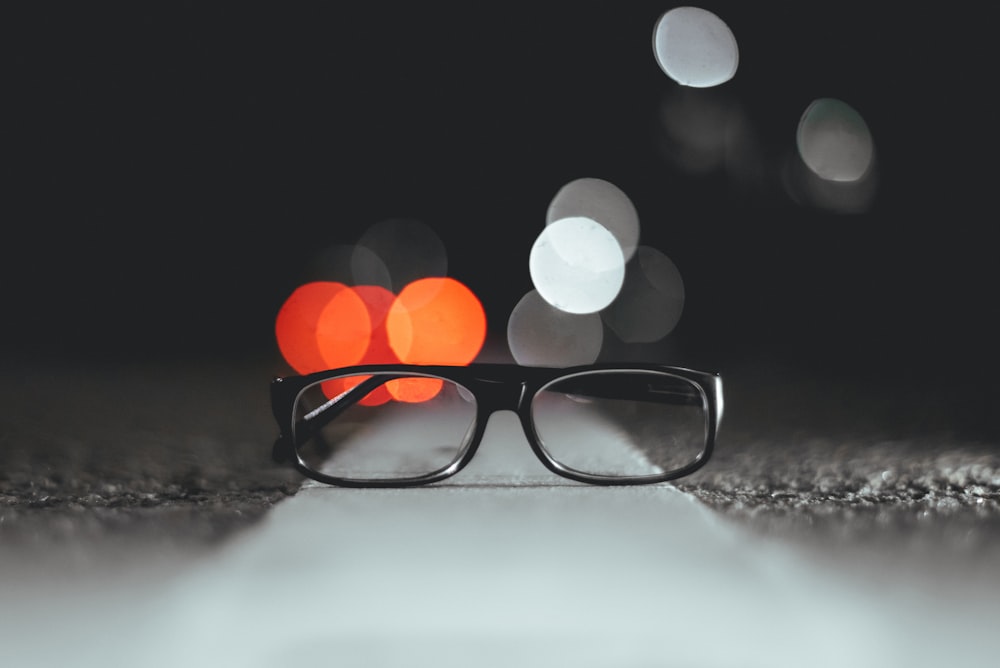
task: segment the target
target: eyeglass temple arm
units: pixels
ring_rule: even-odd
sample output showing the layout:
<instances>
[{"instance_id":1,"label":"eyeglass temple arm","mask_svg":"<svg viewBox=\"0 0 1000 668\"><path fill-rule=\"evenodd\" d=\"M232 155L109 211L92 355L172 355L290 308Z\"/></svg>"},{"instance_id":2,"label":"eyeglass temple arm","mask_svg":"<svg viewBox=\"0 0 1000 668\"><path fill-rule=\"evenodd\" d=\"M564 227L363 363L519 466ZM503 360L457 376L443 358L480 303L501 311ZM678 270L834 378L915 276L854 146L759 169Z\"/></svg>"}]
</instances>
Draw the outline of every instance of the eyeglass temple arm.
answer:
<instances>
[{"instance_id":1,"label":"eyeglass temple arm","mask_svg":"<svg viewBox=\"0 0 1000 668\"><path fill-rule=\"evenodd\" d=\"M393 378L382 374L381 376L372 376L346 391L330 399L308 413L302 418L295 422L294 431L294 441L292 434L281 434L275 442L272 451L272 458L277 463L284 463L290 458L295 445L306 441L320 433L321 429L350 407L354 405L372 391Z\"/></svg>"}]
</instances>

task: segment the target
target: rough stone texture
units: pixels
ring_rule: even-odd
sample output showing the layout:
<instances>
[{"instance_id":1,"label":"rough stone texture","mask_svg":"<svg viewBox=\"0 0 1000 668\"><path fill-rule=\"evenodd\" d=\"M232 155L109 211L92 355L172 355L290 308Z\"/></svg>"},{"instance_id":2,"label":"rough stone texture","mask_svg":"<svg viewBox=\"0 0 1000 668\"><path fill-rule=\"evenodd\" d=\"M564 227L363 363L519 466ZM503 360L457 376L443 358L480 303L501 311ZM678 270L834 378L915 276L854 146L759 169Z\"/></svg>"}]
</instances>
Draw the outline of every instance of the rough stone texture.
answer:
<instances>
[{"instance_id":1,"label":"rough stone texture","mask_svg":"<svg viewBox=\"0 0 1000 668\"><path fill-rule=\"evenodd\" d=\"M748 368L728 378L726 420L717 451L707 467L677 485L732 520L761 535L791 541L814 551L818 558L919 562L934 565L952 561L964 568L997 568L1000 558L1000 443L987 419L994 395L979 386L971 394L948 382L915 383L895 378L815 379L784 371Z\"/></svg>"}]
</instances>

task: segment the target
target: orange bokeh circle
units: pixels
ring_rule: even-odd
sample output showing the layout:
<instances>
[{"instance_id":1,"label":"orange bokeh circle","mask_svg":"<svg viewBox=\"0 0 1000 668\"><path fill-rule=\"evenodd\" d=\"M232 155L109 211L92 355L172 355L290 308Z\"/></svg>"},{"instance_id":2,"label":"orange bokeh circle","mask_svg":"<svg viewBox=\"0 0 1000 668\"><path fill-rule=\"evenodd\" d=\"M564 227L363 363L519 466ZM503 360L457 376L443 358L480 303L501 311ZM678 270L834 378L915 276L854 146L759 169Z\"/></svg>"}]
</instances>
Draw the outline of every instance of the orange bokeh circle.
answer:
<instances>
[{"instance_id":1,"label":"orange bokeh circle","mask_svg":"<svg viewBox=\"0 0 1000 668\"><path fill-rule=\"evenodd\" d=\"M386 328L391 347L402 362L412 364L438 364L465 365L471 363L480 352L486 337L486 318L481 302L465 285L452 278L433 277L416 280L405 286L390 308L387 318Z\"/></svg>"},{"instance_id":2,"label":"orange bokeh circle","mask_svg":"<svg viewBox=\"0 0 1000 668\"><path fill-rule=\"evenodd\" d=\"M359 363L368 349L371 335L371 324L366 305L354 289L346 287L331 298L321 311L316 321L315 336L318 348L327 370L354 365Z\"/></svg>"},{"instance_id":3,"label":"orange bokeh circle","mask_svg":"<svg viewBox=\"0 0 1000 668\"><path fill-rule=\"evenodd\" d=\"M386 318L395 296L391 291L381 286L363 285L352 288L366 306L371 326L368 347L359 364L391 364L400 362L389 344L386 328ZM386 385L380 385L358 402L363 405L372 406L384 404L392 398ZM348 389L361 382L368 377L357 377L343 383L343 389Z\"/></svg>"},{"instance_id":4,"label":"orange bokeh circle","mask_svg":"<svg viewBox=\"0 0 1000 668\"><path fill-rule=\"evenodd\" d=\"M455 279L435 277L416 280L404 287L398 296L380 286L348 286L338 282L318 281L305 284L296 289L283 304L276 317L275 332L279 348L287 363L300 374L362 364L389 364L394 363L464 365L473 361L480 352L486 337L486 318L481 302L467 287ZM437 395L443 386L442 381L430 378L410 378L391 381L375 389L359 402L365 405L378 405L393 399L409 403L425 401ZM358 376L349 381L337 380L324 383L324 392L331 398L351 388L365 378Z\"/></svg>"},{"instance_id":5,"label":"orange bokeh circle","mask_svg":"<svg viewBox=\"0 0 1000 668\"><path fill-rule=\"evenodd\" d=\"M328 357L331 346L340 353L334 356L348 364L353 364L360 360L368 346L370 326L364 304L351 288L341 283L328 281L317 281L304 284L295 289L285 301L276 316L275 333L279 349L286 362L298 373L306 374L330 368ZM347 337L341 336L336 326L331 328L330 317L324 315L328 306L336 300L339 309L350 313L349 318L362 319L362 324L355 325Z\"/></svg>"},{"instance_id":6,"label":"orange bokeh circle","mask_svg":"<svg viewBox=\"0 0 1000 668\"><path fill-rule=\"evenodd\" d=\"M370 325L368 347L361 361L362 364L385 364L398 363L399 359L390 345L386 326L388 313L396 297L391 291L381 286L369 285L362 285L353 287L354 291L365 305Z\"/></svg>"},{"instance_id":7,"label":"orange bokeh circle","mask_svg":"<svg viewBox=\"0 0 1000 668\"><path fill-rule=\"evenodd\" d=\"M433 277L416 280L405 286L390 307L386 322L386 328L390 345L400 361L410 364L466 365L474 360L482 348L486 334L486 319L484 310L478 298L463 283L451 278ZM407 379L387 384L389 393L398 401L413 402L424 401L436 395L441 390L442 382L434 379Z\"/></svg>"}]
</instances>

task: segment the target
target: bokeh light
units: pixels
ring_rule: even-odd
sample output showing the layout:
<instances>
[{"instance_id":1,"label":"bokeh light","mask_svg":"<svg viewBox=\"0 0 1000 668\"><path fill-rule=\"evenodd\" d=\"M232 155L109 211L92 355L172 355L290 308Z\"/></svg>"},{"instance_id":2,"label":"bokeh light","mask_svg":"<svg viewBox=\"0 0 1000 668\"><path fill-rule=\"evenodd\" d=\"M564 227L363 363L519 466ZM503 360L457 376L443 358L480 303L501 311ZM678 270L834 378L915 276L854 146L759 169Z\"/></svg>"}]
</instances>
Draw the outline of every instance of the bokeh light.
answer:
<instances>
[{"instance_id":1,"label":"bokeh light","mask_svg":"<svg viewBox=\"0 0 1000 668\"><path fill-rule=\"evenodd\" d=\"M327 359L332 358L346 366L357 363L367 349L371 330L367 310L362 300L346 284L330 281L314 281L302 285L295 289L282 305L276 317L275 332L278 347L287 363L298 373L306 374L330 368ZM347 319L349 325L344 331L338 326L331 326L331 314L325 314L326 308L337 299L336 312ZM337 352L325 354L323 349L332 345Z\"/></svg>"},{"instance_id":2,"label":"bokeh light","mask_svg":"<svg viewBox=\"0 0 1000 668\"><path fill-rule=\"evenodd\" d=\"M874 142L866 122L858 112L843 101L831 98L820 98L812 102L802 114L797 130L796 142L799 153L804 163L821 178L832 181L849 182L859 180L869 171L874 155Z\"/></svg>"},{"instance_id":3,"label":"bokeh light","mask_svg":"<svg viewBox=\"0 0 1000 668\"><path fill-rule=\"evenodd\" d=\"M386 322L389 311L396 297L392 292L380 286L360 285L352 289L365 305L369 317L371 334L368 347L362 359L361 364L384 364L397 363L399 360L389 343L386 326Z\"/></svg>"},{"instance_id":4,"label":"bokeh light","mask_svg":"<svg viewBox=\"0 0 1000 668\"><path fill-rule=\"evenodd\" d=\"M658 249L640 245L633 260L628 263L623 287L616 299L599 315L620 340L627 343L650 343L663 339L675 328L682 314L685 298L684 284L680 272L672 260Z\"/></svg>"},{"instance_id":5,"label":"bokeh light","mask_svg":"<svg viewBox=\"0 0 1000 668\"><path fill-rule=\"evenodd\" d=\"M459 281L446 277L432 277L417 280L406 286L391 304L386 320L386 329L390 346L401 362L411 364L431 364L464 365L471 363L479 353L485 341L487 329L485 312L481 303L472 291ZM431 398L440 390L441 382L433 379L409 379L387 383L388 392L399 401L421 401Z\"/></svg>"},{"instance_id":6,"label":"bokeh light","mask_svg":"<svg viewBox=\"0 0 1000 668\"><path fill-rule=\"evenodd\" d=\"M878 192L878 178L877 161L874 161L862 178L852 181L835 181L821 178L804 163L798 153L796 152L787 158L782 167L781 178L785 190L792 200L801 205L843 214L854 214L866 212L872 205Z\"/></svg>"},{"instance_id":7,"label":"bokeh light","mask_svg":"<svg viewBox=\"0 0 1000 668\"><path fill-rule=\"evenodd\" d=\"M372 329L368 308L363 300L353 288L346 287L334 294L321 311L315 324L315 339L326 369L340 368L357 364L362 360L370 345Z\"/></svg>"},{"instance_id":8,"label":"bokeh light","mask_svg":"<svg viewBox=\"0 0 1000 668\"><path fill-rule=\"evenodd\" d=\"M380 258L368 248L350 244L335 244L326 247L315 253L305 268L305 275L309 280L339 282L350 286L369 285L387 287L392 283L388 270Z\"/></svg>"},{"instance_id":9,"label":"bokeh light","mask_svg":"<svg viewBox=\"0 0 1000 668\"><path fill-rule=\"evenodd\" d=\"M529 271L535 289L551 305L566 312L579 314L596 312L609 305L618 293L624 280L625 266L624 255L614 235L598 222L586 217L570 217L555 221L545 227L535 240L529 256Z\"/></svg>"},{"instance_id":10,"label":"bokeh light","mask_svg":"<svg viewBox=\"0 0 1000 668\"><path fill-rule=\"evenodd\" d=\"M473 362L481 349L486 336L486 317L481 301L463 284L451 277L421 279L408 284L395 299L388 312L386 326L391 347L401 361L410 364L440 364L463 365Z\"/></svg>"},{"instance_id":11,"label":"bokeh light","mask_svg":"<svg viewBox=\"0 0 1000 668\"><path fill-rule=\"evenodd\" d=\"M553 307L540 296L536 290L531 290L522 297L512 311L507 324L507 338L510 351L516 362L521 365L562 367L595 362L600 354L604 337L601 316L597 313L571 314Z\"/></svg>"},{"instance_id":12,"label":"bokeh light","mask_svg":"<svg viewBox=\"0 0 1000 668\"><path fill-rule=\"evenodd\" d=\"M608 181L597 178L580 178L565 184L551 200L546 217L547 225L564 218L577 217L589 218L603 225L614 235L627 261L634 252L640 236L640 225L638 213L632 201L619 187Z\"/></svg>"},{"instance_id":13,"label":"bokeh light","mask_svg":"<svg viewBox=\"0 0 1000 668\"><path fill-rule=\"evenodd\" d=\"M653 50L658 65L670 78L682 85L699 88L716 86L727 82L735 75L739 60L738 46L734 35L726 23L714 13L701 8L685 6L671 9L662 15L655 25L653 36Z\"/></svg>"},{"instance_id":14,"label":"bokeh light","mask_svg":"<svg viewBox=\"0 0 1000 668\"><path fill-rule=\"evenodd\" d=\"M414 280L430 277L443 277L447 274L448 261L444 244L432 228L421 221L403 218L382 220L368 227L358 241L352 264L352 270L357 284L379 285L397 293ZM388 275L388 281L378 265L371 264L366 252L372 252L382 263Z\"/></svg>"},{"instance_id":15,"label":"bokeh light","mask_svg":"<svg viewBox=\"0 0 1000 668\"><path fill-rule=\"evenodd\" d=\"M333 281L314 281L298 287L283 304L276 319L275 331L280 351L290 366L301 374L356 365L405 363L418 364L466 365L473 361L482 349L486 336L486 317L481 302L468 288L453 278L431 277L414 281L405 287L398 296L382 286L363 285L352 287ZM390 381L372 391L359 402L364 405L377 405L393 399L409 402L424 401L436 395L443 384L439 380L427 378ZM354 376L351 383L336 379L323 383L323 389L328 397L337 396L363 380L364 376Z\"/></svg>"},{"instance_id":16,"label":"bokeh light","mask_svg":"<svg viewBox=\"0 0 1000 668\"><path fill-rule=\"evenodd\" d=\"M380 286L361 285L353 288L366 307L371 325L371 331L368 348L358 364L392 364L400 362L389 343L386 322L388 312L395 299L395 295L390 291ZM391 396L384 384L374 389L359 402L363 405L379 405L390 400ZM355 384L362 381L366 377L356 377ZM349 385L343 389L349 389Z\"/></svg>"}]
</instances>

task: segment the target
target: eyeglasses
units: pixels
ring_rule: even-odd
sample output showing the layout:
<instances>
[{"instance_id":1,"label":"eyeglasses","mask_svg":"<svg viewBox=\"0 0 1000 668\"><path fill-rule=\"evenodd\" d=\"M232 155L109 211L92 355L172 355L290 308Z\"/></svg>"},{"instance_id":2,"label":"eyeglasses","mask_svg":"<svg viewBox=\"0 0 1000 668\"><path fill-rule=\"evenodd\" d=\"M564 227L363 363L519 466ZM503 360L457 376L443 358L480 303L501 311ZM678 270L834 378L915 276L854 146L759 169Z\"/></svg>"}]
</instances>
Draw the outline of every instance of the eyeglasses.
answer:
<instances>
[{"instance_id":1,"label":"eyeglasses","mask_svg":"<svg viewBox=\"0 0 1000 668\"><path fill-rule=\"evenodd\" d=\"M705 465L712 452L723 409L722 380L719 375L670 366L630 364L597 364L562 369L479 363L466 366L382 365L356 366L276 379L271 382L272 409L281 431L272 451L276 463L291 462L303 475L326 484L353 487L406 487L434 483L460 472L474 457L492 412L509 409L517 413L531 449L549 471L574 481L602 485L655 484L688 475Z\"/></svg>"}]
</instances>

